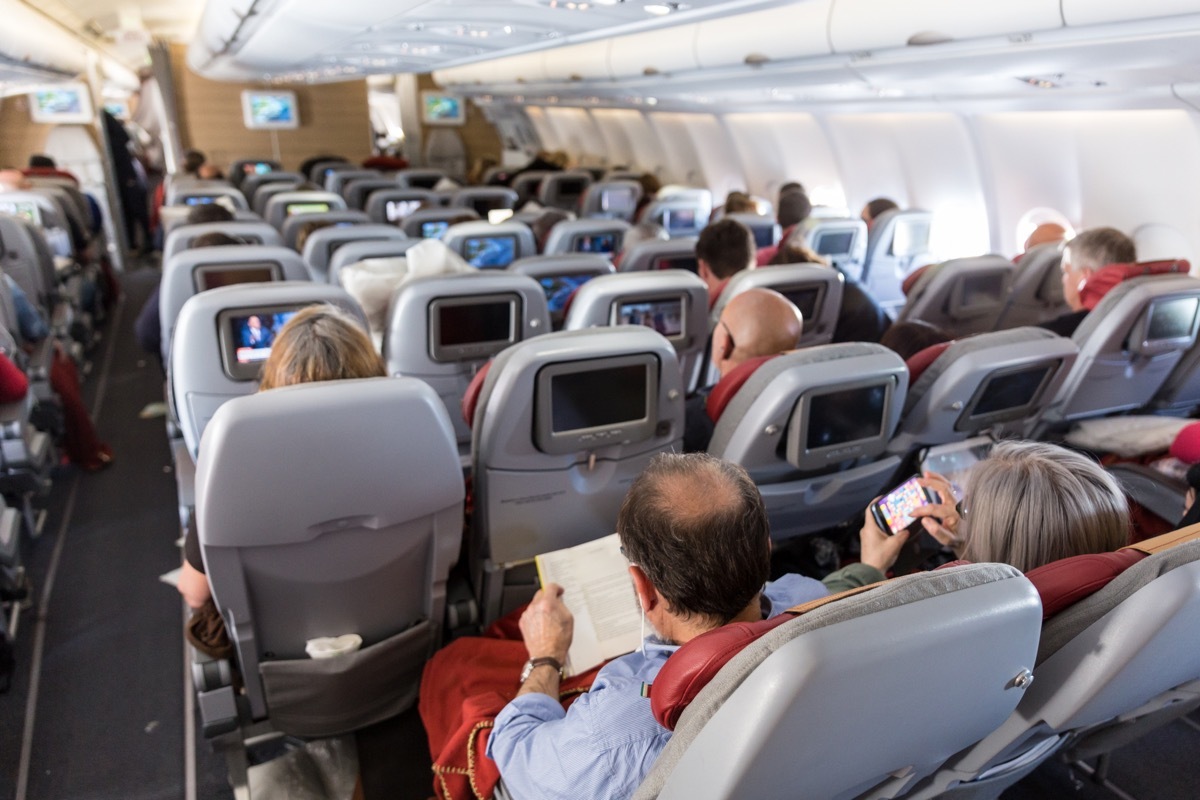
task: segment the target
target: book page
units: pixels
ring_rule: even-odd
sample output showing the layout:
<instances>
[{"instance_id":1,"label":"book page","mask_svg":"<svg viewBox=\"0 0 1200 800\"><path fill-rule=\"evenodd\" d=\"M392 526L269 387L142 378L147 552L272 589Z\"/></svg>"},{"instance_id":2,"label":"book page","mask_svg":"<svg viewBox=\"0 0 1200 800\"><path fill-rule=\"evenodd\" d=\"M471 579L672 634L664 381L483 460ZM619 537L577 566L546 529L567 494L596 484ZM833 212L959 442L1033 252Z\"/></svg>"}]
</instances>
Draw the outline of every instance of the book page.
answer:
<instances>
[{"instance_id":1,"label":"book page","mask_svg":"<svg viewBox=\"0 0 1200 800\"><path fill-rule=\"evenodd\" d=\"M631 652L640 645L641 615L628 568L628 562L620 553L617 533L599 540L538 556L536 560L541 584L556 583L564 587L563 601L574 616L574 634L568 657L568 674L578 674L614 657Z\"/></svg>"}]
</instances>

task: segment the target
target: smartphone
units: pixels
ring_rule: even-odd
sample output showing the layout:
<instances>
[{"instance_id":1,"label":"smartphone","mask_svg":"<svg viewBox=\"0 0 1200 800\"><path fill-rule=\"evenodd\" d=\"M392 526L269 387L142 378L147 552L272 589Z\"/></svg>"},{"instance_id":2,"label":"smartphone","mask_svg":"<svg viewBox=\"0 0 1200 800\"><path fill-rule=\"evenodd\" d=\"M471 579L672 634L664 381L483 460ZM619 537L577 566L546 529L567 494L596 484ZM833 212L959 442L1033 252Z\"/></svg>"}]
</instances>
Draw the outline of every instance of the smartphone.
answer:
<instances>
[{"instance_id":1,"label":"smartphone","mask_svg":"<svg viewBox=\"0 0 1200 800\"><path fill-rule=\"evenodd\" d=\"M870 505L869 510L880 529L891 536L907 528L915 521L911 513L921 506L937 502L937 495L918 483L918 476L913 476L887 495Z\"/></svg>"}]
</instances>

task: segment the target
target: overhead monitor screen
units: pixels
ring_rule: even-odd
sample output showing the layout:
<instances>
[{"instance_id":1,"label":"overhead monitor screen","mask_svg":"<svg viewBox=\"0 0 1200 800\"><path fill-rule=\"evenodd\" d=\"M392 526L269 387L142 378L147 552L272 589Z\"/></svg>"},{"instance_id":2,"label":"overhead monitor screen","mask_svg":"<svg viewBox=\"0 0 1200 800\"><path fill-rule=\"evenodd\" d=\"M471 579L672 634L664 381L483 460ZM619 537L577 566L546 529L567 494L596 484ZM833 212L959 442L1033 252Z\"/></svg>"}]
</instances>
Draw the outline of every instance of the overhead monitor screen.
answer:
<instances>
[{"instance_id":1,"label":"overhead monitor screen","mask_svg":"<svg viewBox=\"0 0 1200 800\"><path fill-rule=\"evenodd\" d=\"M23 218L35 225L41 226L41 215L36 203L25 201L0 201L0 213L3 213Z\"/></svg>"},{"instance_id":2,"label":"overhead monitor screen","mask_svg":"<svg viewBox=\"0 0 1200 800\"><path fill-rule=\"evenodd\" d=\"M806 328L817 315L817 307L821 292L820 288L798 288L794 289L779 289L780 293L796 306L801 313Z\"/></svg>"},{"instance_id":3,"label":"overhead monitor screen","mask_svg":"<svg viewBox=\"0 0 1200 800\"><path fill-rule=\"evenodd\" d=\"M249 129L292 129L300 126L296 93L290 91L264 91L246 90L241 93L244 126Z\"/></svg>"},{"instance_id":4,"label":"overhead monitor screen","mask_svg":"<svg viewBox=\"0 0 1200 800\"><path fill-rule=\"evenodd\" d=\"M461 97L430 91L422 91L421 96L421 107L422 121L427 124L434 125L462 125L465 121L465 103Z\"/></svg>"},{"instance_id":5,"label":"overhead monitor screen","mask_svg":"<svg viewBox=\"0 0 1200 800\"><path fill-rule=\"evenodd\" d=\"M434 300L430 306L430 352L432 359L443 362L485 358L502 350L516 340L519 322L518 299L516 295L488 295L463 298L445 298Z\"/></svg>"},{"instance_id":6,"label":"overhead monitor screen","mask_svg":"<svg viewBox=\"0 0 1200 800\"><path fill-rule=\"evenodd\" d=\"M979 393L978 398L969 414L970 419L975 419L1023 409L1032 404L1040 388L1052 369L1051 364L995 376L989 379Z\"/></svg>"},{"instance_id":7,"label":"overhead monitor screen","mask_svg":"<svg viewBox=\"0 0 1200 800\"><path fill-rule=\"evenodd\" d=\"M609 254L617 250L617 233L601 233L599 234L584 234L575 236L572 241L571 249L575 252Z\"/></svg>"},{"instance_id":8,"label":"overhead monitor screen","mask_svg":"<svg viewBox=\"0 0 1200 800\"><path fill-rule=\"evenodd\" d=\"M414 212L420 208L422 200L394 200L386 202L385 209L386 215L388 222L393 223L401 222Z\"/></svg>"},{"instance_id":9,"label":"overhead monitor screen","mask_svg":"<svg viewBox=\"0 0 1200 800\"><path fill-rule=\"evenodd\" d=\"M683 298L678 297L622 303L617 304L613 323L624 325L642 325L652 329L669 339L682 337L684 330L684 313Z\"/></svg>"},{"instance_id":10,"label":"overhead monitor screen","mask_svg":"<svg viewBox=\"0 0 1200 800\"><path fill-rule=\"evenodd\" d=\"M29 95L30 118L34 123L57 124L90 124L93 120L93 111L88 87L81 83L67 83L33 90Z\"/></svg>"},{"instance_id":11,"label":"overhead monitor screen","mask_svg":"<svg viewBox=\"0 0 1200 800\"><path fill-rule=\"evenodd\" d=\"M308 203L291 203L286 205L286 216L290 217L294 215L316 213L321 213L330 211L330 204L322 202L310 202Z\"/></svg>"},{"instance_id":12,"label":"overhead monitor screen","mask_svg":"<svg viewBox=\"0 0 1200 800\"><path fill-rule=\"evenodd\" d=\"M928 252L930 225L928 221L923 219L910 219L900 218L895 224L891 254L900 257L909 257Z\"/></svg>"},{"instance_id":13,"label":"overhead monitor screen","mask_svg":"<svg viewBox=\"0 0 1200 800\"><path fill-rule=\"evenodd\" d=\"M515 258L517 244L516 236L477 237L466 238L463 243L463 258L471 265L478 268L503 268L508 266Z\"/></svg>"},{"instance_id":14,"label":"overhead monitor screen","mask_svg":"<svg viewBox=\"0 0 1200 800\"><path fill-rule=\"evenodd\" d=\"M662 225L671 235L693 231L696 226L696 213L694 209L667 209L662 212Z\"/></svg>"},{"instance_id":15,"label":"overhead monitor screen","mask_svg":"<svg viewBox=\"0 0 1200 800\"><path fill-rule=\"evenodd\" d=\"M881 436L884 425L884 416L887 388L883 383L877 385L816 395L810 398L806 443L808 451L840 446Z\"/></svg>"},{"instance_id":16,"label":"overhead monitor screen","mask_svg":"<svg viewBox=\"0 0 1200 800\"><path fill-rule=\"evenodd\" d=\"M1193 329L1200 299L1193 297L1179 297L1154 304L1152 310L1146 338L1146 342L1158 342L1190 338Z\"/></svg>"},{"instance_id":17,"label":"overhead monitor screen","mask_svg":"<svg viewBox=\"0 0 1200 800\"><path fill-rule=\"evenodd\" d=\"M447 231L450 226L450 221L432 221L421 224L421 238L436 238L440 237Z\"/></svg>"},{"instance_id":18,"label":"overhead monitor screen","mask_svg":"<svg viewBox=\"0 0 1200 800\"><path fill-rule=\"evenodd\" d=\"M558 434L639 422L647 417L647 390L648 370L645 365L636 364L603 369L555 375L550 381L551 433Z\"/></svg>"},{"instance_id":19,"label":"overhead monitor screen","mask_svg":"<svg viewBox=\"0 0 1200 800\"><path fill-rule=\"evenodd\" d=\"M551 315L562 314L568 298L581 286L595 276L588 274L572 274L568 275L540 277L538 281L546 295L548 308Z\"/></svg>"},{"instance_id":20,"label":"overhead monitor screen","mask_svg":"<svg viewBox=\"0 0 1200 800\"><path fill-rule=\"evenodd\" d=\"M600 207L602 212L623 217L632 215L636 207L636 192L631 188L613 188L603 190L600 196Z\"/></svg>"},{"instance_id":21,"label":"overhead monitor screen","mask_svg":"<svg viewBox=\"0 0 1200 800\"><path fill-rule=\"evenodd\" d=\"M814 240L814 248L819 255L826 256L836 256L849 255L852 251L855 235L855 231L835 231L823 233Z\"/></svg>"},{"instance_id":22,"label":"overhead monitor screen","mask_svg":"<svg viewBox=\"0 0 1200 800\"><path fill-rule=\"evenodd\" d=\"M247 264L227 264L199 266L193 272L194 285L197 292L205 291L226 286L245 283L268 282L280 280L278 265L265 263L259 264L245 263Z\"/></svg>"},{"instance_id":23,"label":"overhead monitor screen","mask_svg":"<svg viewBox=\"0 0 1200 800\"><path fill-rule=\"evenodd\" d=\"M698 273L698 262L696 256L666 256L656 259L652 264L651 269L657 270L680 269L694 273Z\"/></svg>"}]
</instances>

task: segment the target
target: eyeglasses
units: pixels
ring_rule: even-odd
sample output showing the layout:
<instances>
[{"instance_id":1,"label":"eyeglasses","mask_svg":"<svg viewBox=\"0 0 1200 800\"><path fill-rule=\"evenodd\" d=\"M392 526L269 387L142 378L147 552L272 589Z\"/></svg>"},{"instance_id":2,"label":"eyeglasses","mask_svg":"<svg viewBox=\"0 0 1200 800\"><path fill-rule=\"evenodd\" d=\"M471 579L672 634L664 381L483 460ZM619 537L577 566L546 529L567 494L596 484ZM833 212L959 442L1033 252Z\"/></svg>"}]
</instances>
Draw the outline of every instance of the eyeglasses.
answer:
<instances>
[{"instance_id":1,"label":"eyeglasses","mask_svg":"<svg viewBox=\"0 0 1200 800\"><path fill-rule=\"evenodd\" d=\"M729 343L729 351L736 349L736 343L731 330L725 321L723 319L718 322L726 331Z\"/></svg>"},{"instance_id":2,"label":"eyeglasses","mask_svg":"<svg viewBox=\"0 0 1200 800\"><path fill-rule=\"evenodd\" d=\"M619 547L619 551L622 557L626 559L629 562L630 566L639 566L631 560L622 544Z\"/></svg>"}]
</instances>

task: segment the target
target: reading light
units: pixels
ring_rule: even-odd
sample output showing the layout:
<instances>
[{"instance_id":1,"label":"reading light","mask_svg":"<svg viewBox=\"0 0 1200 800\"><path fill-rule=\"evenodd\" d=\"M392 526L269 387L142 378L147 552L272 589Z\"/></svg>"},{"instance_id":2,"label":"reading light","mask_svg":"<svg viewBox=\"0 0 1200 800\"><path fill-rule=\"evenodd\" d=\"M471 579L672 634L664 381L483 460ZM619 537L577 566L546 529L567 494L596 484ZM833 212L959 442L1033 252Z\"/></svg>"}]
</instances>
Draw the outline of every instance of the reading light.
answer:
<instances>
[{"instance_id":1,"label":"reading light","mask_svg":"<svg viewBox=\"0 0 1200 800\"><path fill-rule=\"evenodd\" d=\"M659 16L670 14L672 9L669 5L656 3L654 4L649 4L644 6L644 10L648 13Z\"/></svg>"}]
</instances>

